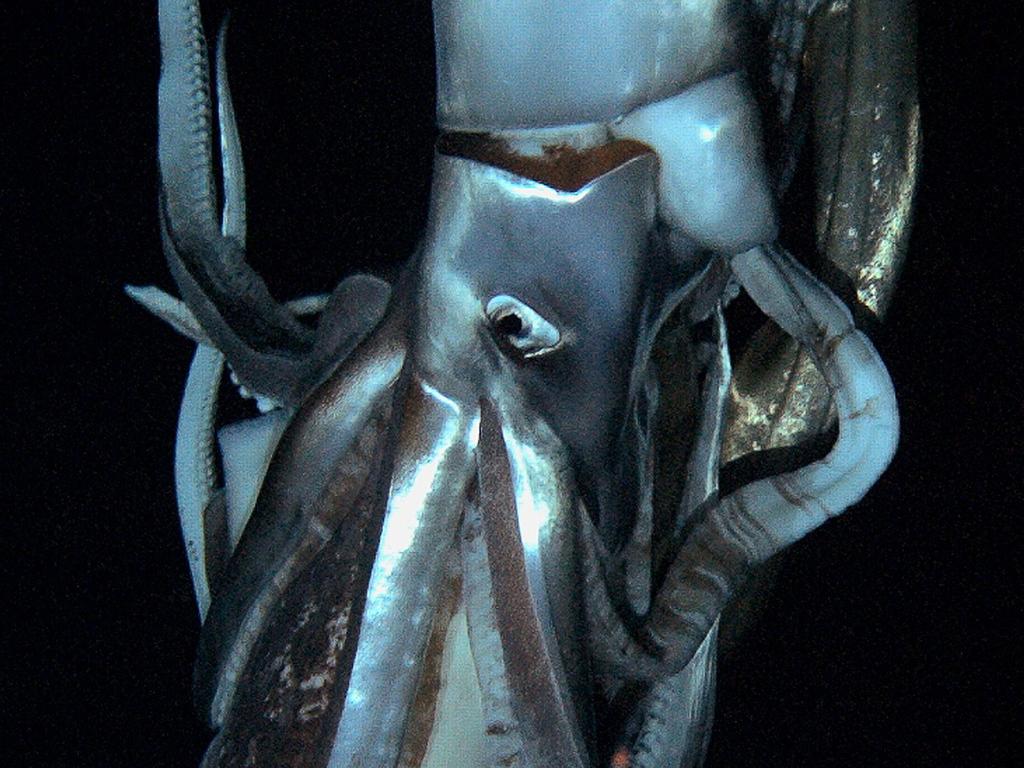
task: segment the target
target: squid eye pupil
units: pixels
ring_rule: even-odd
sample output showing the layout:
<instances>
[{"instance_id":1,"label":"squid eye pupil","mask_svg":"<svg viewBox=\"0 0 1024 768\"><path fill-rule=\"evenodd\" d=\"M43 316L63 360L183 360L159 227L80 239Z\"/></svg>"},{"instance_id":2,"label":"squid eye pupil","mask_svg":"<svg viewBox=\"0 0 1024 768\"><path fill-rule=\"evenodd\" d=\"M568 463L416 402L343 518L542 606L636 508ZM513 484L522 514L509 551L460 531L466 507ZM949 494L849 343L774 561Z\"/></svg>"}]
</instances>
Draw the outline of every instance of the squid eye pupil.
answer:
<instances>
[{"instance_id":1,"label":"squid eye pupil","mask_svg":"<svg viewBox=\"0 0 1024 768\"><path fill-rule=\"evenodd\" d=\"M505 353L511 355L516 359L527 359L546 354L558 348L562 335L551 323L522 301L512 296L501 294L491 298L485 309L485 314L490 330Z\"/></svg>"},{"instance_id":2,"label":"squid eye pupil","mask_svg":"<svg viewBox=\"0 0 1024 768\"><path fill-rule=\"evenodd\" d=\"M515 313L510 313L497 320L495 324L495 330L500 334L510 336L520 336L525 328L521 317Z\"/></svg>"}]
</instances>

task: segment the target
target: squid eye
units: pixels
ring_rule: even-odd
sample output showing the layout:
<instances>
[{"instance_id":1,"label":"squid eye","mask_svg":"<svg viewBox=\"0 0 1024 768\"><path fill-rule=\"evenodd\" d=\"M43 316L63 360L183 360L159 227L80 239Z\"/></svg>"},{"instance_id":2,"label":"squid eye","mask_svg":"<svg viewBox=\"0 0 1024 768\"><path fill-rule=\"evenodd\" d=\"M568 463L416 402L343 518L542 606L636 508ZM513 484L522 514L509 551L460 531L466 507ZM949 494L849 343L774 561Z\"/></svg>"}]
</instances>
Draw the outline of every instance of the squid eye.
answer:
<instances>
[{"instance_id":1,"label":"squid eye","mask_svg":"<svg viewBox=\"0 0 1024 768\"><path fill-rule=\"evenodd\" d=\"M497 295L488 302L485 311L493 332L501 344L516 351L524 358L536 357L553 351L558 345L561 339L560 333L554 326L526 304L513 297L506 295Z\"/></svg>"}]
</instances>

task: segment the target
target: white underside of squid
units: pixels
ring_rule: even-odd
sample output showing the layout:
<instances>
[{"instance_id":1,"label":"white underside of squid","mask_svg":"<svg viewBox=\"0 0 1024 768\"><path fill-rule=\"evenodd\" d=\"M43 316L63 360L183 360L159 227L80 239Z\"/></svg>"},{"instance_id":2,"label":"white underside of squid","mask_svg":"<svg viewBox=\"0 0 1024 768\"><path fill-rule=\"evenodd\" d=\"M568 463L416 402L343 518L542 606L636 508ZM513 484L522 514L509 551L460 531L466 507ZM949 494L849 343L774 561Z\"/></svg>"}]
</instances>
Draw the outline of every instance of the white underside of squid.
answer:
<instances>
[{"instance_id":1,"label":"white underside of squid","mask_svg":"<svg viewBox=\"0 0 1024 768\"><path fill-rule=\"evenodd\" d=\"M283 409L277 409L261 416L226 426L217 433L223 461L227 518L228 542L232 551L236 547L257 500L258 494L275 448L289 421L291 414Z\"/></svg>"},{"instance_id":2,"label":"white underside of squid","mask_svg":"<svg viewBox=\"0 0 1024 768\"><path fill-rule=\"evenodd\" d=\"M440 687L437 697L434 721L425 756L419 768L452 768L454 755L459 755L465 767L485 765L484 733L485 725L481 690L471 649L465 607L460 607L450 622L445 641L441 664Z\"/></svg>"}]
</instances>

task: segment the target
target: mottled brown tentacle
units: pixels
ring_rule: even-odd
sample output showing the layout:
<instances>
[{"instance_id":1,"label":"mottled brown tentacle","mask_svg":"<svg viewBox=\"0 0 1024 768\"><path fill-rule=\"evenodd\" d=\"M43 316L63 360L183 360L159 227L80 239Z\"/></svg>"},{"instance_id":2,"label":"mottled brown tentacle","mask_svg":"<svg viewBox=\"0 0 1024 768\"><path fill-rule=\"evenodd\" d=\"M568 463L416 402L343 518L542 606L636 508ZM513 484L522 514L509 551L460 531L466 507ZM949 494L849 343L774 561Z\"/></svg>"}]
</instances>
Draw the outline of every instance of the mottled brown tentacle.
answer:
<instances>
[{"instance_id":1,"label":"mottled brown tentacle","mask_svg":"<svg viewBox=\"0 0 1024 768\"><path fill-rule=\"evenodd\" d=\"M405 359L404 324L391 317L355 355L326 382L293 418L270 465L256 506L211 605L201 637L197 665L196 685L198 706L212 725L220 724L229 706L238 680L257 640L288 582L299 575L324 544L331 531L346 520L347 507L358 494L370 469L370 458L379 451L392 403L394 384Z\"/></svg>"}]
</instances>

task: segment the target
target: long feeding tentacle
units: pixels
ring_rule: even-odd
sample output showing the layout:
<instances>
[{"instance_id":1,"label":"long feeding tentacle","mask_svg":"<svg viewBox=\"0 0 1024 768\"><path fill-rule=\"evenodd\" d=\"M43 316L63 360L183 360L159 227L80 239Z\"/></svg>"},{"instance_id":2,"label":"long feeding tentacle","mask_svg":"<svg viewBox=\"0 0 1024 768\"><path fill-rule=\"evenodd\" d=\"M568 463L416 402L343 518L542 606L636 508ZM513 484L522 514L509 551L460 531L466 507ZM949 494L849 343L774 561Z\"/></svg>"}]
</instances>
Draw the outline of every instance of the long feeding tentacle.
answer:
<instances>
[{"instance_id":1,"label":"long feeding tentacle","mask_svg":"<svg viewBox=\"0 0 1024 768\"><path fill-rule=\"evenodd\" d=\"M654 682L641 705L644 717L632 751L632 767L637 768L659 768L663 766L698 765L707 749L713 716L718 644L717 622L684 670ZM719 463L722 433L731 369L724 316L720 304L713 314L716 347L702 386L702 409L694 447L687 463L686 480L679 509L677 533L681 533L683 525L702 507L717 500Z\"/></svg>"},{"instance_id":2,"label":"long feeding tentacle","mask_svg":"<svg viewBox=\"0 0 1024 768\"><path fill-rule=\"evenodd\" d=\"M643 717L641 728L630 751L632 768L659 768L700 765L709 745L714 709L718 646L718 622L716 621L689 663L679 672L655 681L646 695L641 705Z\"/></svg>"},{"instance_id":3,"label":"long feeding tentacle","mask_svg":"<svg viewBox=\"0 0 1024 768\"><path fill-rule=\"evenodd\" d=\"M228 552L208 552L207 527L204 514L209 506L215 489L214 432L219 386L224 366L224 355L211 344L185 304L163 294L156 289L130 289L128 294L148 307L147 299L153 300L155 306L166 311L159 314L183 332L199 331L193 338L200 342L192 362L179 415L175 449L175 480L180 517L201 621L205 618L212 597L207 564L226 560ZM243 247L245 240L245 192L240 147L228 85L224 54L227 23L226 18L219 35L217 60L219 117L221 130L225 204L221 219L222 234L235 238Z\"/></svg>"},{"instance_id":4,"label":"long feeding tentacle","mask_svg":"<svg viewBox=\"0 0 1024 768\"><path fill-rule=\"evenodd\" d=\"M691 661L737 587L745 581L753 568L859 500L885 469L894 454L898 435L898 416L891 379L868 338L856 329L848 309L826 288L784 251L758 247L732 259L733 271L760 308L811 352L835 398L839 415L839 437L827 457L791 473L760 480L738 489L709 510L695 525L668 570L653 603L652 610L637 634L631 632L616 612L601 574L596 542L584 536L589 621L595 658L608 672L627 679L654 680L681 671Z\"/></svg>"},{"instance_id":5,"label":"long feeding tentacle","mask_svg":"<svg viewBox=\"0 0 1024 768\"><path fill-rule=\"evenodd\" d=\"M159 4L162 67L158 90L159 108L159 161L166 206L175 222L208 238L215 234L216 209L210 140L210 110L209 77L206 45L199 6L197 0L165 0Z\"/></svg>"},{"instance_id":6,"label":"long feeding tentacle","mask_svg":"<svg viewBox=\"0 0 1024 768\"><path fill-rule=\"evenodd\" d=\"M850 312L834 295L786 253L769 248L756 248L733 258L733 271L759 307L812 352L836 400L839 417L839 437L827 457L797 471L751 483L726 497L696 526L668 573L643 632L644 644L673 668L687 664L738 584L749 574L750 569L857 502L884 471L895 451L898 432L898 416L892 384L884 365L866 337L854 327Z\"/></svg>"}]
</instances>

